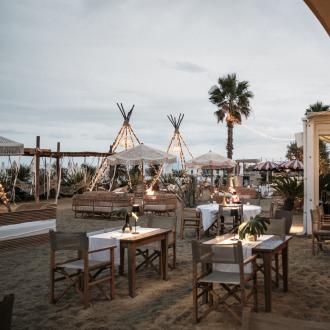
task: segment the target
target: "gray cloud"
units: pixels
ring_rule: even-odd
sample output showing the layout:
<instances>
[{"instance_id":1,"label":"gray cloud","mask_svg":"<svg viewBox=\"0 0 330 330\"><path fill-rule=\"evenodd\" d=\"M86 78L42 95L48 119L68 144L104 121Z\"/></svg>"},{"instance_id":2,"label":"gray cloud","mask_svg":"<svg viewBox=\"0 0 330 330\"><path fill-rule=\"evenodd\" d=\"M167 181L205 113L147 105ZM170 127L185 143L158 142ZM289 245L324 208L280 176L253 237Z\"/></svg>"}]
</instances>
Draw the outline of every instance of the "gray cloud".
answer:
<instances>
[{"instance_id":1,"label":"gray cloud","mask_svg":"<svg viewBox=\"0 0 330 330\"><path fill-rule=\"evenodd\" d=\"M218 77L235 71L240 80L248 80L255 97L252 102L253 113L244 124L234 128L234 157L261 157L270 159L284 157L287 141L302 128L301 118L306 108L317 100L329 103L330 68L328 62L330 50L329 39L304 2L280 0L266 3L262 0L238 1L213 1L185 0L178 2L141 0L135 1L78 0L74 1L28 0L24 1L0 1L0 103L1 121L0 134L31 146L35 145L35 135L41 135L42 146L54 149L59 139L63 150L108 150L123 122L115 102L122 102L126 108L136 105L132 118L132 127L143 142L165 149L174 130L165 115L185 113L181 131L195 156L211 149L225 155L226 125L217 123L213 113L216 109L208 100L208 89L217 82Z\"/></svg>"},{"instance_id":2,"label":"gray cloud","mask_svg":"<svg viewBox=\"0 0 330 330\"><path fill-rule=\"evenodd\" d=\"M179 71L190 73L204 73L208 71L207 69L197 64L186 61L183 61L171 62L161 59L160 58L159 62L166 67Z\"/></svg>"}]
</instances>

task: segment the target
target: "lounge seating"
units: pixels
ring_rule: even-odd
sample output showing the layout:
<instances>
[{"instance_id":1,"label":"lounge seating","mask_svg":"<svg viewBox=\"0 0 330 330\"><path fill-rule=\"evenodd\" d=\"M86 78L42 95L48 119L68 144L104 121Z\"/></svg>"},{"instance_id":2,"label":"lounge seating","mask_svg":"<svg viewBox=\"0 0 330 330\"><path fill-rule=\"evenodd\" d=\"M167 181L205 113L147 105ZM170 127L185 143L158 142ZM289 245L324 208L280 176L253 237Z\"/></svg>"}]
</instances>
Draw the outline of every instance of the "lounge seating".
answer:
<instances>
[{"instance_id":1,"label":"lounge seating","mask_svg":"<svg viewBox=\"0 0 330 330\"><path fill-rule=\"evenodd\" d=\"M259 197L258 193L255 189L251 188L243 187L237 187L235 188L238 195L242 198L246 200L253 199L259 199Z\"/></svg>"},{"instance_id":2,"label":"lounge seating","mask_svg":"<svg viewBox=\"0 0 330 330\"><path fill-rule=\"evenodd\" d=\"M24 246L29 246L43 243L48 241L49 237L48 233L50 229L56 229L56 208L54 204L41 203L37 204L31 203L31 205L27 204L23 204L17 208L18 210L12 212L0 213L0 249L10 249Z\"/></svg>"},{"instance_id":3,"label":"lounge seating","mask_svg":"<svg viewBox=\"0 0 330 330\"><path fill-rule=\"evenodd\" d=\"M72 200L72 209L74 212L76 217L79 213L83 215L85 214L102 215L110 216L113 211L120 209L126 209L130 211L133 203L133 199L132 195L123 193L115 193L106 191L98 192L86 192L80 195L75 195Z\"/></svg>"},{"instance_id":4,"label":"lounge seating","mask_svg":"<svg viewBox=\"0 0 330 330\"><path fill-rule=\"evenodd\" d=\"M89 307L90 303L90 289L96 286L107 299L114 299L115 294L114 277L114 245L97 250L89 251L89 240L86 233L68 233L49 231L51 248L50 259L50 303L57 303L72 287L81 296L85 308ZM79 257L56 263L56 251L77 251ZM109 261L97 261L90 258L90 254L101 251L109 251ZM59 294L55 297L55 282L67 280L68 286ZM103 283L110 283L110 295L109 297L100 285ZM105 271L109 272L101 278L100 276ZM55 273L63 275L56 278Z\"/></svg>"},{"instance_id":5,"label":"lounge seating","mask_svg":"<svg viewBox=\"0 0 330 330\"><path fill-rule=\"evenodd\" d=\"M175 195L173 194L157 194L153 195L144 195L143 200L143 211L158 214L165 214L170 215L171 212L175 212L175 211L177 207L177 199Z\"/></svg>"},{"instance_id":6,"label":"lounge seating","mask_svg":"<svg viewBox=\"0 0 330 330\"><path fill-rule=\"evenodd\" d=\"M240 241L236 243L223 245L207 245L196 241L192 241L193 269L193 292L194 320L197 323L211 311L216 309L219 304L236 319L241 323L243 317L232 309L235 305L226 302L229 297L233 298L237 301L242 313L250 297L254 296L254 307L257 311L257 286L256 263L256 256L252 256L243 260L243 254L242 245ZM213 263L224 264L230 266L236 265L240 272L228 272L212 270ZM200 316L199 309L199 298L203 298L207 308ZM214 289L214 284L219 284L226 292L222 295L218 294ZM244 266L251 263L252 267L251 272L244 272ZM248 292L246 285L249 281L253 281L252 289ZM201 265L201 271L198 270ZM227 238L224 235L223 239Z\"/></svg>"}]
</instances>

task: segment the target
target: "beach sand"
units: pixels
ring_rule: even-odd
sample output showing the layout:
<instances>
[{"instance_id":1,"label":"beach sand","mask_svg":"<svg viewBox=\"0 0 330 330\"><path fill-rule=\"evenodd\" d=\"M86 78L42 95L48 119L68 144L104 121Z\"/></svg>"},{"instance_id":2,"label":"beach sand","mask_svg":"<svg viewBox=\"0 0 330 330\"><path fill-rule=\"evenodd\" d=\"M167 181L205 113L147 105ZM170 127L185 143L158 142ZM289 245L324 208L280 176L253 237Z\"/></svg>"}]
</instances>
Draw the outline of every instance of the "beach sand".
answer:
<instances>
[{"instance_id":1,"label":"beach sand","mask_svg":"<svg viewBox=\"0 0 330 330\"><path fill-rule=\"evenodd\" d=\"M192 269L190 241L194 236L188 234L185 240L177 239L177 268L169 272L169 281L162 281L154 270L142 270L137 275L137 296L133 299L128 296L127 276L116 276L116 298L112 301L105 300L97 289L92 292L92 307L84 309L77 294L72 291L54 306L48 302L49 254L49 244L0 252L0 300L4 294L15 293L13 321L13 329L162 329L235 329L240 327L229 314L222 310L212 312L196 326L192 320L192 292L191 287ZM289 258L289 292L284 293L279 289L273 289L273 312L268 316L273 317L277 315L301 319L330 322L330 303L329 299L330 285L329 265L330 253L323 253L313 257L311 253L311 238L295 237L290 241ZM56 229L68 231L90 231L123 225L123 221L106 220L98 218L74 218L70 199L62 199L59 204ZM260 313L264 313L263 284L261 275L259 275L258 292ZM296 215L295 223L301 222L301 215Z\"/></svg>"}]
</instances>

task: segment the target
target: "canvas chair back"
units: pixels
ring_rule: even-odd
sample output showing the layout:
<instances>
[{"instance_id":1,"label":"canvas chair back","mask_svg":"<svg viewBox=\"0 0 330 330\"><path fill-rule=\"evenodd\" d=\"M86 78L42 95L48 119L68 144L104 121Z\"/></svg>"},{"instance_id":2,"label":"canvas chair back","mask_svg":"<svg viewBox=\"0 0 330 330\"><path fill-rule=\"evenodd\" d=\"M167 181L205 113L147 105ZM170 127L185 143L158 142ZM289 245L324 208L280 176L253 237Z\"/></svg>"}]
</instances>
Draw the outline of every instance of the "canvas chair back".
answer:
<instances>
[{"instance_id":1,"label":"canvas chair back","mask_svg":"<svg viewBox=\"0 0 330 330\"><path fill-rule=\"evenodd\" d=\"M323 205L319 205L321 206L317 206L317 210L318 210L321 221L324 216L324 210Z\"/></svg>"},{"instance_id":2,"label":"canvas chair back","mask_svg":"<svg viewBox=\"0 0 330 330\"><path fill-rule=\"evenodd\" d=\"M211 192L210 188L207 187L204 187L203 189L202 187L200 199L202 201L209 201L211 198Z\"/></svg>"},{"instance_id":3,"label":"canvas chair back","mask_svg":"<svg viewBox=\"0 0 330 330\"><path fill-rule=\"evenodd\" d=\"M275 212L274 219L278 219L285 218L286 220L286 233L289 233L292 223L293 215L293 211L285 210L281 209L277 209Z\"/></svg>"},{"instance_id":4,"label":"canvas chair back","mask_svg":"<svg viewBox=\"0 0 330 330\"><path fill-rule=\"evenodd\" d=\"M200 212L194 208L183 208L182 213L182 217L185 218L199 218L200 216Z\"/></svg>"},{"instance_id":5,"label":"canvas chair back","mask_svg":"<svg viewBox=\"0 0 330 330\"><path fill-rule=\"evenodd\" d=\"M312 229L313 233L319 231L320 229L320 219L319 210L317 209L313 209L309 211L311 212L312 225Z\"/></svg>"},{"instance_id":6,"label":"canvas chair back","mask_svg":"<svg viewBox=\"0 0 330 330\"><path fill-rule=\"evenodd\" d=\"M192 240L191 245L192 243L192 253L193 265L196 266L200 263L205 263L211 260L210 258L212 253L212 245L206 244L204 244L196 240Z\"/></svg>"},{"instance_id":7,"label":"canvas chair back","mask_svg":"<svg viewBox=\"0 0 330 330\"><path fill-rule=\"evenodd\" d=\"M243 264L243 253L241 240L236 243L228 244L218 244L212 245L212 262L216 263L227 264L239 264L237 265Z\"/></svg>"},{"instance_id":8,"label":"canvas chair back","mask_svg":"<svg viewBox=\"0 0 330 330\"><path fill-rule=\"evenodd\" d=\"M278 219L285 218L287 220L292 220L293 214L293 212L288 210L278 209L275 212L275 217L273 218Z\"/></svg>"},{"instance_id":9,"label":"canvas chair back","mask_svg":"<svg viewBox=\"0 0 330 330\"><path fill-rule=\"evenodd\" d=\"M169 237L168 244L173 244L176 240L176 234L177 220L177 216L167 217L156 216L150 215L152 216L148 216L147 225L147 227L153 228L170 229L172 230L172 234L171 234L167 237Z\"/></svg>"},{"instance_id":10,"label":"canvas chair back","mask_svg":"<svg viewBox=\"0 0 330 330\"><path fill-rule=\"evenodd\" d=\"M286 232L286 219L284 218L280 218L282 219L270 219L270 224L268 224L266 234L271 235L285 236Z\"/></svg>"},{"instance_id":11,"label":"canvas chair back","mask_svg":"<svg viewBox=\"0 0 330 330\"><path fill-rule=\"evenodd\" d=\"M49 234L50 238L50 242L51 248L53 251L62 250L79 251L84 252L88 251L89 245L89 241L87 236L86 233L82 232L68 233L70 232L56 232L52 230L50 230Z\"/></svg>"}]
</instances>

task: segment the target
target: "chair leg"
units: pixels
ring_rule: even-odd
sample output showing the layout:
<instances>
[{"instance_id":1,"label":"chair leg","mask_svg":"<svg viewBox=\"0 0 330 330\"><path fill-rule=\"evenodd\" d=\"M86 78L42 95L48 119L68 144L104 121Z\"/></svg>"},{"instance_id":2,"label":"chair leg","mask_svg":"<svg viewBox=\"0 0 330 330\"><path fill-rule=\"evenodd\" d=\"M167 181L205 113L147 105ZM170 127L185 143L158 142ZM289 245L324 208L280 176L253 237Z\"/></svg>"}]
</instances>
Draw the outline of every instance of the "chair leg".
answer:
<instances>
[{"instance_id":1,"label":"chair leg","mask_svg":"<svg viewBox=\"0 0 330 330\"><path fill-rule=\"evenodd\" d=\"M181 224L180 233L180 237L182 241L184 238L184 226L185 228L184 223L184 219L182 219Z\"/></svg>"},{"instance_id":2,"label":"chair leg","mask_svg":"<svg viewBox=\"0 0 330 330\"><path fill-rule=\"evenodd\" d=\"M198 318L198 312L197 289L195 282L193 285L193 314L194 322L197 323L198 323L199 319Z\"/></svg>"},{"instance_id":3,"label":"chair leg","mask_svg":"<svg viewBox=\"0 0 330 330\"><path fill-rule=\"evenodd\" d=\"M54 293L55 287L55 276L54 271L52 268L50 271L50 288L49 299L50 303L54 304L55 302L55 297Z\"/></svg>"},{"instance_id":4,"label":"chair leg","mask_svg":"<svg viewBox=\"0 0 330 330\"><path fill-rule=\"evenodd\" d=\"M84 272L83 274L84 280L84 289L83 293L84 307L87 308L89 307L90 301L90 295L89 278L89 274L88 272Z\"/></svg>"},{"instance_id":5,"label":"chair leg","mask_svg":"<svg viewBox=\"0 0 330 330\"><path fill-rule=\"evenodd\" d=\"M111 299L114 299L115 297L115 273L114 256L114 251L112 251L111 256L111 270L110 268L111 274L110 291L110 295Z\"/></svg>"},{"instance_id":6,"label":"chair leg","mask_svg":"<svg viewBox=\"0 0 330 330\"><path fill-rule=\"evenodd\" d=\"M277 253L275 256L275 280L276 286L278 289L279 285L279 257Z\"/></svg>"},{"instance_id":7,"label":"chair leg","mask_svg":"<svg viewBox=\"0 0 330 330\"><path fill-rule=\"evenodd\" d=\"M257 285L257 271L255 268L255 272L253 278L253 292L254 304L254 308L255 312L258 312L258 302Z\"/></svg>"},{"instance_id":8,"label":"chair leg","mask_svg":"<svg viewBox=\"0 0 330 330\"><path fill-rule=\"evenodd\" d=\"M314 257L315 255L315 239L313 234L312 236L312 253Z\"/></svg>"}]
</instances>

